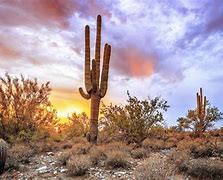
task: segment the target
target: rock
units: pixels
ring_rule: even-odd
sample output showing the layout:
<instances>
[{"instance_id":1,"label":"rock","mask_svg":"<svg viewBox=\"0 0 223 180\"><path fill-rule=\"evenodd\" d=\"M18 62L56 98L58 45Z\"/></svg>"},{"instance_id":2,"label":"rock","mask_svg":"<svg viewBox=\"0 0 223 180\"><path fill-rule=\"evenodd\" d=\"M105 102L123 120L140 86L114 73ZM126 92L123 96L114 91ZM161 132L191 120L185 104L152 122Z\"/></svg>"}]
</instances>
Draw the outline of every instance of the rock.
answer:
<instances>
[{"instance_id":1,"label":"rock","mask_svg":"<svg viewBox=\"0 0 223 180\"><path fill-rule=\"evenodd\" d=\"M66 172L68 169L63 168L59 171L62 173Z\"/></svg>"},{"instance_id":2,"label":"rock","mask_svg":"<svg viewBox=\"0 0 223 180\"><path fill-rule=\"evenodd\" d=\"M40 174L50 172L49 168L47 166L43 166L41 167L35 170L37 171L35 172L42 173Z\"/></svg>"},{"instance_id":3,"label":"rock","mask_svg":"<svg viewBox=\"0 0 223 180\"><path fill-rule=\"evenodd\" d=\"M117 171L119 172L116 172L113 174L119 177L126 175L126 172L122 171Z\"/></svg>"},{"instance_id":4,"label":"rock","mask_svg":"<svg viewBox=\"0 0 223 180\"><path fill-rule=\"evenodd\" d=\"M53 156L55 154L52 152L47 152L46 154L50 156Z\"/></svg>"}]
</instances>

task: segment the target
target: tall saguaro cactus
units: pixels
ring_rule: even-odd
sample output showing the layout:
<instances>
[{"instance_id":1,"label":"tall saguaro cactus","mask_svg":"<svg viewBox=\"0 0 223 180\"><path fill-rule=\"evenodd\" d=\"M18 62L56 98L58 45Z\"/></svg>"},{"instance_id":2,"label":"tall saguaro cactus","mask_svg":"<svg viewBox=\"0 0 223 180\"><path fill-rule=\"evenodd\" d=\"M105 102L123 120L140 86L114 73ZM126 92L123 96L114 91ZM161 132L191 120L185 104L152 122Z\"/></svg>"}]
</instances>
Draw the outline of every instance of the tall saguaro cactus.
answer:
<instances>
[{"instance_id":1,"label":"tall saguaro cactus","mask_svg":"<svg viewBox=\"0 0 223 180\"><path fill-rule=\"evenodd\" d=\"M199 120L198 129L199 136L201 136L201 135L203 131L204 124L206 113L206 96L203 97L202 87L201 89L200 87L200 95L197 91L197 115Z\"/></svg>"},{"instance_id":2,"label":"tall saguaro cactus","mask_svg":"<svg viewBox=\"0 0 223 180\"><path fill-rule=\"evenodd\" d=\"M91 143L96 143L97 141L98 129L98 120L100 101L105 95L107 91L108 78L109 68L109 64L111 53L111 46L106 43L104 47L103 64L102 68L102 72L100 74L100 58L101 36L101 17L99 14L97 17L96 44L95 47L95 58L91 62L90 57L90 29L88 25L85 26L85 71L84 75L85 83L85 88L87 93L85 93L83 89L79 87L79 91L82 97L86 99L91 99L91 108L90 127L90 131L88 139Z\"/></svg>"}]
</instances>

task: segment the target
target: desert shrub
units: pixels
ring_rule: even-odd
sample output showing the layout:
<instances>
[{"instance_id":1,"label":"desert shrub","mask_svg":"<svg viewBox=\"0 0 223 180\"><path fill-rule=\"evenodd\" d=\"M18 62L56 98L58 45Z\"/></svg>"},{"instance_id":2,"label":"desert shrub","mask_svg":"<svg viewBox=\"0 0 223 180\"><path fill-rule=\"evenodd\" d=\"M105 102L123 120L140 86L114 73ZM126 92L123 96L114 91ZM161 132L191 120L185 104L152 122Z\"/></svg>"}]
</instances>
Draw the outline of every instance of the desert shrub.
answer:
<instances>
[{"instance_id":1,"label":"desert shrub","mask_svg":"<svg viewBox=\"0 0 223 180\"><path fill-rule=\"evenodd\" d=\"M151 180L156 180L167 179L173 174L174 168L171 164L168 164L167 159L159 154L157 153L158 154L154 154L150 157L144 160L141 165L139 165L135 171L136 177L136 179L142 180L140 179Z\"/></svg>"},{"instance_id":2,"label":"desert shrub","mask_svg":"<svg viewBox=\"0 0 223 180\"><path fill-rule=\"evenodd\" d=\"M198 146L195 145L191 146L190 151L191 156L193 156L195 158L213 157L219 156L222 152L221 153L221 149L220 145L219 147L213 144L209 143L205 144Z\"/></svg>"},{"instance_id":3,"label":"desert shrub","mask_svg":"<svg viewBox=\"0 0 223 180\"><path fill-rule=\"evenodd\" d=\"M66 166L67 164L67 162L71 156L71 151L70 150L66 150L62 152L58 155L57 160L60 165Z\"/></svg>"},{"instance_id":4,"label":"desert shrub","mask_svg":"<svg viewBox=\"0 0 223 180\"><path fill-rule=\"evenodd\" d=\"M73 147L71 149L71 153L74 155L81 155L88 154L89 153L92 146L90 143L80 143L73 145Z\"/></svg>"},{"instance_id":5,"label":"desert shrub","mask_svg":"<svg viewBox=\"0 0 223 180\"><path fill-rule=\"evenodd\" d=\"M66 141L59 143L61 144L61 148L64 149L71 149L73 147L73 143L70 141Z\"/></svg>"},{"instance_id":6,"label":"desert shrub","mask_svg":"<svg viewBox=\"0 0 223 180\"><path fill-rule=\"evenodd\" d=\"M85 175L88 170L90 166L90 161L88 156L82 155L77 156L76 154L76 156L72 156L68 161L67 164L68 174L71 176L81 176Z\"/></svg>"},{"instance_id":7,"label":"desert shrub","mask_svg":"<svg viewBox=\"0 0 223 180\"><path fill-rule=\"evenodd\" d=\"M68 139L72 138L77 137L85 137L87 133L88 131L89 133L89 119L86 113L84 113L78 114L74 112L69 118L68 116L68 123L64 124L63 130L64 128L64 134L66 134Z\"/></svg>"},{"instance_id":8,"label":"desert shrub","mask_svg":"<svg viewBox=\"0 0 223 180\"><path fill-rule=\"evenodd\" d=\"M190 158L190 153L188 149L180 149L182 150L177 149L173 151L168 155L167 160L168 164L171 164L175 166L176 168L177 170L179 166L184 162L189 160Z\"/></svg>"},{"instance_id":9,"label":"desert shrub","mask_svg":"<svg viewBox=\"0 0 223 180\"><path fill-rule=\"evenodd\" d=\"M195 177L204 178L219 179L219 180L223 178L223 163L221 160L217 160L198 158L200 159L193 159L186 161L179 166L179 169L183 172Z\"/></svg>"},{"instance_id":10,"label":"desert shrub","mask_svg":"<svg viewBox=\"0 0 223 180\"><path fill-rule=\"evenodd\" d=\"M177 145L177 149L181 150L188 149L189 149L194 146L199 146L203 144L203 141L200 141L196 140L198 141L192 140L184 140L180 141Z\"/></svg>"},{"instance_id":11,"label":"desert shrub","mask_svg":"<svg viewBox=\"0 0 223 180\"><path fill-rule=\"evenodd\" d=\"M96 147L95 145L95 147L91 149L90 154L89 154L92 165L99 165L99 163L107 158L107 156L105 152L106 152L106 149L102 147L98 146L100 147Z\"/></svg>"},{"instance_id":12,"label":"desert shrub","mask_svg":"<svg viewBox=\"0 0 223 180\"><path fill-rule=\"evenodd\" d=\"M22 141L26 140L30 140L33 135L40 129L44 129L52 126L52 124L57 120L56 113L51 104L49 100L49 97L51 89L49 86L49 82L41 85L38 84L37 79L32 80L26 79L21 75L20 79L16 77L15 78L5 73L5 77L0 77L0 137L9 140L13 140L18 139Z\"/></svg>"},{"instance_id":13,"label":"desert shrub","mask_svg":"<svg viewBox=\"0 0 223 180\"><path fill-rule=\"evenodd\" d=\"M165 145L163 140L158 139L154 139L146 138L142 143L142 147L148 150L157 151L162 150L160 149L165 149Z\"/></svg>"},{"instance_id":14,"label":"desert shrub","mask_svg":"<svg viewBox=\"0 0 223 180\"><path fill-rule=\"evenodd\" d=\"M116 134L117 132L122 134L123 139L129 143L140 143L148 136L150 128L154 125L159 124L163 122L163 112L166 111L169 106L167 105L167 101L162 100L160 97L156 97L153 99L149 98L148 100L139 100L135 97L132 97L128 92L128 97L127 104L123 106L113 105L111 104L108 106L103 105L101 112L104 116L101 121L101 127L107 130L112 134Z\"/></svg>"},{"instance_id":15,"label":"desert shrub","mask_svg":"<svg viewBox=\"0 0 223 180\"><path fill-rule=\"evenodd\" d=\"M128 153L130 153L133 147L134 146L128 145L127 145L123 142L120 141L116 142L112 142L101 146L105 146L103 147L108 151L120 151Z\"/></svg>"},{"instance_id":16,"label":"desert shrub","mask_svg":"<svg viewBox=\"0 0 223 180\"><path fill-rule=\"evenodd\" d=\"M83 144L88 143L87 139L82 137L73 137L72 139L72 143L75 144L82 143Z\"/></svg>"},{"instance_id":17,"label":"desert shrub","mask_svg":"<svg viewBox=\"0 0 223 180\"><path fill-rule=\"evenodd\" d=\"M8 149L8 155L6 163L6 169L18 169L20 163L29 163L30 161L30 157L32 157L33 156L35 152L34 151L29 145L21 144L16 144L14 145Z\"/></svg>"},{"instance_id":18,"label":"desert shrub","mask_svg":"<svg viewBox=\"0 0 223 180\"><path fill-rule=\"evenodd\" d=\"M131 153L130 153L132 158L137 159L142 159L147 157L148 153L148 151L143 148L138 148L133 150L132 149Z\"/></svg>"},{"instance_id":19,"label":"desert shrub","mask_svg":"<svg viewBox=\"0 0 223 180\"><path fill-rule=\"evenodd\" d=\"M113 169L122 168L126 169L130 168L131 164L130 165L128 154L124 152L120 151L109 151L109 152L105 154L107 154L107 158L105 162L106 167L109 168Z\"/></svg>"}]
</instances>

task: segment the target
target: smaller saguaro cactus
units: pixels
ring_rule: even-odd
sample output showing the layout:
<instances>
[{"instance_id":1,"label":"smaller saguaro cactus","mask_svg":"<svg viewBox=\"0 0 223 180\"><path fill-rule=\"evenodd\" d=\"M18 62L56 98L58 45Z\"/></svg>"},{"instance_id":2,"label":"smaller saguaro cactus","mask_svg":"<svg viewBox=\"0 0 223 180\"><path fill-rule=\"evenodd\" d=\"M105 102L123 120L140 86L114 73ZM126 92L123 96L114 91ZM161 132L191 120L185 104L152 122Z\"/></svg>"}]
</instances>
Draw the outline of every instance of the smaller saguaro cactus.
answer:
<instances>
[{"instance_id":1,"label":"smaller saguaro cactus","mask_svg":"<svg viewBox=\"0 0 223 180\"><path fill-rule=\"evenodd\" d=\"M206 96L203 97L202 87L201 89L200 87L200 95L198 91L197 93L197 115L199 120L198 129L199 136L201 136L201 135L203 131L204 124L206 113Z\"/></svg>"},{"instance_id":2,"label":"smaller saguaro cactus","mask_svg":"<svg viewBox=\"0 0 223 180\"><path fill-rule=\"evenodd\" d=\"M2 139L0 139L0 173L1 175L4 171L5 164L7 155L7 143Z\"/></svg>"},{"instance_id":3,"label":"smaller saguaro cactus","mask_svg":"<svg viewBox=\"0 0 223 180\"><path fill-rule=\"evenodd\" d=\"M87 137L88 141L92 143L96 143L97 141L98 129L98 120L99 112L100 100L106 95L108 83L109 64L111 53L111 46L106 43L104 47L103 63L102 68L102 72L100 72L101 67L100 66L100 58L101 36L101 17L99 14L97 17L96 42L95 47L95 57L91 62L90 57L90 27L86 24L85 31L85 71L84 75L85 83L85 88L87 93L85 93L83 89L79 87L79 91L82 97L86 99L91 99L91 107L90 128L90 132Z\"/></svg>"}]
</instances>

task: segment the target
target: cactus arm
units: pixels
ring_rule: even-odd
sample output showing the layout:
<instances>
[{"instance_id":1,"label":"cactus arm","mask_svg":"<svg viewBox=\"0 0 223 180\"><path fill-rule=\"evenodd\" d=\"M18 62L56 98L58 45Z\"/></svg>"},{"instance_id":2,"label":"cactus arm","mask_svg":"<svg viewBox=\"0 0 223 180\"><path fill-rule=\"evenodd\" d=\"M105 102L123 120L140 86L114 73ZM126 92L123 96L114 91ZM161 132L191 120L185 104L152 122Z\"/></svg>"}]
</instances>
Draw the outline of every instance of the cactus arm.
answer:
<instances>
[{"instance_id":1,"label":"cactus arm","mask_svg":"<svg viewBox=\"0 0 223 180\"><path fill-rule=\"evenodd\" d=\"M107 91L108 81L109 65L110 58L111 52L111 46L106 44L105 43L104 54L103 65L101 78L100 91L100 95L102 99L105 95Z\"/></svg>"},{"instance_id":2,"label":"cactus arm","mask_svg":"<svg viewBox=\"0 0 223 180\"><path fill-rule=\"evenodd\" d=\"M99 90L99 86L100 70L100 54L101 38L101 17L99 14L97 17L97 27L96 38L95 53L96 69L96 83Z\"/></svg>"},{"instance_id":3,"label":"cactus arm","mask_svg":"<svg viewBox=\"0 0 223 180\"><path fill-rule=\"evenodd\" d=\"M96 92L97 91L97 87L96 74L96 62L93 58L92 63L92 88L93 92Z\"/></svg>"},{"instance_id":4,"label":"cactus arm","mask_svg":"<svg viewBox=\"0 0 223 180\"><path fill-rule=\"evenodd\" d=\"M80 93L83 98L87 99L87 100L91 98L91 94L86 94L80 86L79 91Z\"/></svg>"},{"instance_id":5,"label":"cactus arm","mask_svg":"<svg viewBox=\"0 0 223 180\"><path fill-rule=\"evenodd\" d=\"M85 87L88 94L90 92L92 87L91 86L91 79L90 64L90 29L88 25L86 25L85 28Z\"/></svg>"}]
</instances>

